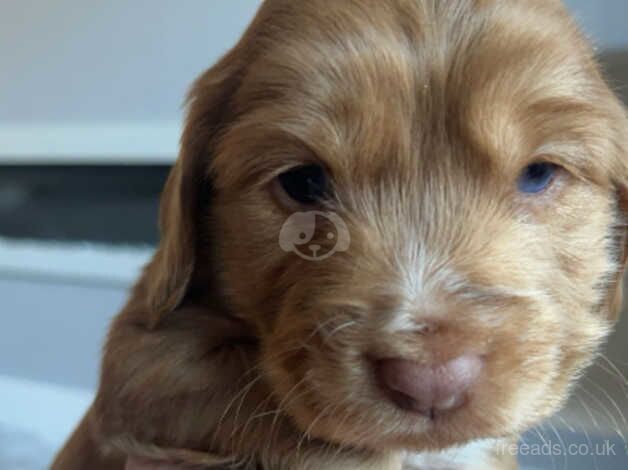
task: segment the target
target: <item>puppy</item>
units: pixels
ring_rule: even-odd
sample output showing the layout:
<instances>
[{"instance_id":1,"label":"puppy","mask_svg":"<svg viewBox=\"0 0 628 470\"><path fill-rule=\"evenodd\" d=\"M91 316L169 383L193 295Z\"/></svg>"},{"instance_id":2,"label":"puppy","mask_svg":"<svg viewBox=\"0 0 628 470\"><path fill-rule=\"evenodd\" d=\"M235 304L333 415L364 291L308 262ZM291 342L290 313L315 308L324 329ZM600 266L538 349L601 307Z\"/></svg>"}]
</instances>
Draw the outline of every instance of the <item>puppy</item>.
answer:
<instances>
[{"instance_id":1,"label":"puppy","mask_svg":"<svg viewBox=\"0 0 628 470\"><path fill-rule=\"evenodd\" d=\"M181 151L164 191L161 212L162 242L111 329L104 353L101 382L95 402L53 466L54 470L122 468L127 455L209 466L278 469L515 468L515 457L497 449L562 406L574 381L590 363L617 316L624 263L628 172L628 119L601 76L593 52L558 0L267 0L237 46L193 84Z\"/></svg>"}]
</instances>

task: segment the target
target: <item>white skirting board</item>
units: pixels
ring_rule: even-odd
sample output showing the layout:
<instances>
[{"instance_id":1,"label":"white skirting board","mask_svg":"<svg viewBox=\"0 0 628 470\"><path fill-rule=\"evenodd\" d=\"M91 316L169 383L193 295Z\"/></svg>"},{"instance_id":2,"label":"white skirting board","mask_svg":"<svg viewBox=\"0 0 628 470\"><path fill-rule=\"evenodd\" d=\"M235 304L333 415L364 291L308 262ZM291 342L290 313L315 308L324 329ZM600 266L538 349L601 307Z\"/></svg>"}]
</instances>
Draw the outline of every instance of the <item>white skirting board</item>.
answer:
<instances>
[{"instance_id":1,"label":"white skirting board","mask_svg":"<svg viewBox=\"0 0 628 470\"><path fill-rule=\"evenodd\" d=\"M0 124L0 164L119 164L172 164L178 153L181 123L174 121L164 122L113 122L78 124L66 123L21 125L4 123Z\"/></svg>"},{"instance_id":2,"label":"white skirting board","mask_svg":"<svg viewBox=\"0 0 628 470\"><path fill-rule=\"evenodd\" d=\"M80 242L52 242L37 240L15 240L0 237L0 275L20 277L29 276L41 278L59 278L87 282L128 285L136 279L154 251L154 247L144 246L119 246Z\"/></svg>"}]
</instances>

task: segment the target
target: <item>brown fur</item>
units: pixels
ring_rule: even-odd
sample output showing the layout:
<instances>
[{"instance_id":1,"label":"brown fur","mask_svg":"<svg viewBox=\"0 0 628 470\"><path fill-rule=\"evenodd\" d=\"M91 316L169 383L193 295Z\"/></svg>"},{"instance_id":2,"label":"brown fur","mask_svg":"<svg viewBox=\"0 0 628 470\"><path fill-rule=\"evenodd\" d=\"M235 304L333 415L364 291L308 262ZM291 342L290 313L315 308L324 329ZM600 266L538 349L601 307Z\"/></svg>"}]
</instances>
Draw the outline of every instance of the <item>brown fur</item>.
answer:
<instances>
[{"instance_id":1,"label":"brown fur","mask_svg":"<svg viewBox=\"0 0 628 470\"><path fill-rule=\"evenodd\" d=\"M169 178L161 205L162 242L108 336L98 396L84 421L52 468L59 470L86 468L121 468L119 457L126 454L210 465L234 461L275 469L400 468L404 453L436 450L488 438L511 438L556 411L566 399L572 383L593 358L617 314L624 260L624 229L628 172L628 123L624 111L601 77L591 50L560 2L541 0L268 0L236 47L197 80L191 92L181 154ZM450 359L468 350L485 358L485 371L467 406L433 423L402 412L381 396L365 357L415 357L425 361ZM351 248L322 262L308 262L279 249L279 228L296 208L277 196L275 177L286 169L310 160L322 163L332 176L335 196L326 209L341 215L351 233ZM541 158L563 167L551 189L539 196L521 195L516 188L517 177L526 165ZM403 326L427 319L439 325L438 335L422 336ZM493 465L505 469L514 463L508 458Z\"/></svg>"}]
</instances>

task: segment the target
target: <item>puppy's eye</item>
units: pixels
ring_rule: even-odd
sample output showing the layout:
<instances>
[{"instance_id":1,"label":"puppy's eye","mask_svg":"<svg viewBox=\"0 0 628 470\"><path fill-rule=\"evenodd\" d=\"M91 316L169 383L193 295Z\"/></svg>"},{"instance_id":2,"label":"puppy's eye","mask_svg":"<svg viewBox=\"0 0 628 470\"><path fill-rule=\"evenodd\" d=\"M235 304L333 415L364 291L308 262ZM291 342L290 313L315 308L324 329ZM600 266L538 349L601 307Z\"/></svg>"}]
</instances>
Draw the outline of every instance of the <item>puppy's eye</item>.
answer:
<instances>
[{"instance_id":1,"label":"puppy's eye","mask_svg":"<svg viewBox=\"0 0 628 470\"><path fill-rule=\"evenodd\" d=\"M325 171L321 166L312 164L298 167L289 170L279 175L279 181L283 189L288 196L299 203L308 205L316 203L324 198L328 189L328 179Z\"/></svg>"},{"instance_id":2,"label":"puppy's eye","mask_svg":"<svg viewBox=\"0 0 628 470\"><path fill-rule=\"evenodd\" d=\"M536 194L541 192L550 186L554 180L558 167L554 164L546 162L538 162L528 165L523 171L518 180L518 187L521 192L531 194Z\"/></svg>"}]
</instances>

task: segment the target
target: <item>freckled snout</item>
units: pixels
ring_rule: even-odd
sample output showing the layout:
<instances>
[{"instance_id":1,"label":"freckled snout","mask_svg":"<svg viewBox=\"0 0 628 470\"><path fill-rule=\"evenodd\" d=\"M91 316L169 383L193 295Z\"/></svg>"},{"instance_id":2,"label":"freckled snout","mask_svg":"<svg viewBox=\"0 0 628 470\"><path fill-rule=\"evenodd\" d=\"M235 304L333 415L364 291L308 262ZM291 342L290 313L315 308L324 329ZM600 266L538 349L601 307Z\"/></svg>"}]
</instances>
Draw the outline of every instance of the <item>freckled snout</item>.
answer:
<instances>
[{"instance_id":1,"label":"freckled snout","mask_svg":"<svg viewBox=\"0 0 628 470\"><path fill-rule=\"evenodd\" d=\"M445 363L439 364L426 364L404 359L390 359L380 360L375 363L377 377L383 389L395 404L403 409L419 413L431 418L438 414L454 410L463 405L468 391L478 380L483 368L483 362L480 357L473 355L463 355Z\"/></svg>"}]
</instances>

